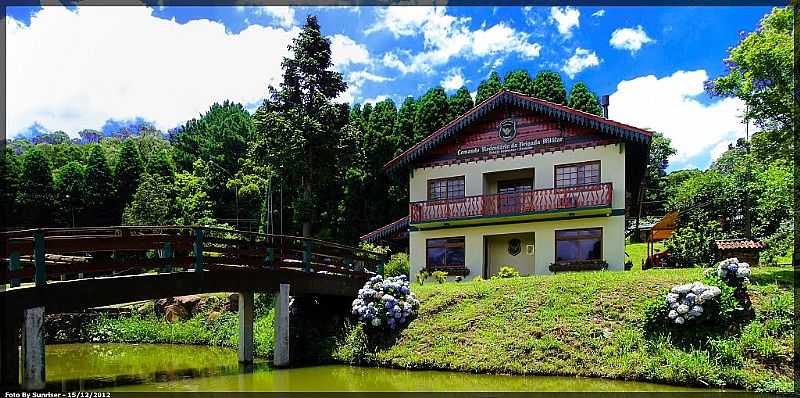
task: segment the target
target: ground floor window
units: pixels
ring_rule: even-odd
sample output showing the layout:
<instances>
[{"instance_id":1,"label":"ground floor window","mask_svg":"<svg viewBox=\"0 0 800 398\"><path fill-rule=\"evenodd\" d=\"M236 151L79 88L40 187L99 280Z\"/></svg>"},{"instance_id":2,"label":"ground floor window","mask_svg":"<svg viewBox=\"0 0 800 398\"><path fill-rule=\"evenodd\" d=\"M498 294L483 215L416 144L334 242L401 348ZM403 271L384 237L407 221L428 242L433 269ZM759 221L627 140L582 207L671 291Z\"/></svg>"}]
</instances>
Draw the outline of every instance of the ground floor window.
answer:
<instances>
[{"instance_id":1,"label":"ground floor window","mask_svg":"<svg viewBox=\"0 0 800 398\"><path fill-rule=\"evenodd\" d=\"M557 262L600 260L602 259L602 228L593 228L591 229L579 229L555 231L556 247L555 257Z\"/></svg>"},{"instance_id":2,"label":"ground floor window","mask_svg":"<svg viewBox=\"0 0 800 398\"><path fill-rule=\"evenodd\" d=\"M465 264L465 241L464 237L450 237L448 238L428 239L426 243L426 262L427 268L463 268Z\"/></svg>"}]
</instances>

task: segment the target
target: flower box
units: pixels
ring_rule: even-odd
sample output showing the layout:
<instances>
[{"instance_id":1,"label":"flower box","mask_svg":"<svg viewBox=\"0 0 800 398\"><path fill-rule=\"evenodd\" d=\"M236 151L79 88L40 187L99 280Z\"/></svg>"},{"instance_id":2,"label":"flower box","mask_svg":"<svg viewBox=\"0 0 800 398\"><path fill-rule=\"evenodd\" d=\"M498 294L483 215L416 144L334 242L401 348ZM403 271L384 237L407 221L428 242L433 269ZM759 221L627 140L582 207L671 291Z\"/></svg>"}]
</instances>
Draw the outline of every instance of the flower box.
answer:
<instances>
[{"instance_id":1,"label":"flower box","mask_svg":"<svg viewBox=\"0 0 800 398\"><path fill-rule=\"evenodd\" d=\"M603 260L590 260L588 261L581 261L559 262L550 264L549 270L554 273L558 272L581 271L591 271L608 270L608 263Z\"/></svg>"},{"instance_id":2,"label":"flower box","mask_svg":"<svg viewBox=\"0 0 800 398\"><path fill-rule=\"evenodd\" d=\"M449 267L429 267L422 270L430 274L436 271L441 271L446 272L450 276L465 276L469 274L470 270L465 267L461 268Z\"/></svg>"}]
</instances>

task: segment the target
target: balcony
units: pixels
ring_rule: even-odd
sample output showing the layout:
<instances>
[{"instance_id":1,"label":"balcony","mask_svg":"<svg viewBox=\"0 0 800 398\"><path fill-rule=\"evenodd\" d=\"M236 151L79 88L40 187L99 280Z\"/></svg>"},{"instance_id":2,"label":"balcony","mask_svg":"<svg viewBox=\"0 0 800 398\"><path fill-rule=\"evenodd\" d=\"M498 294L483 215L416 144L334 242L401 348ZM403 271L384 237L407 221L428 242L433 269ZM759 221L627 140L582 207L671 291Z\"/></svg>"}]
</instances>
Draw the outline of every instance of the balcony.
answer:
<instances>
[{"instance_id":1,"label":"balcony","mask_svg":"<svg viewBox=\"0 0 800 398\"><path fill-rule=\"evenodd\" d=\"M410 224L434 226L440 224L454 224L450 222L455 220L459 224L473 223L487 217L503 221L510 219L531 219L546 215L557 215L564 212L577 212L587 210L606 210L610 208L612 199L612 183L600 183L569 187L542 189L512 193L482 195L440 200L410 202Z\"/></svg>"}]
</instances>

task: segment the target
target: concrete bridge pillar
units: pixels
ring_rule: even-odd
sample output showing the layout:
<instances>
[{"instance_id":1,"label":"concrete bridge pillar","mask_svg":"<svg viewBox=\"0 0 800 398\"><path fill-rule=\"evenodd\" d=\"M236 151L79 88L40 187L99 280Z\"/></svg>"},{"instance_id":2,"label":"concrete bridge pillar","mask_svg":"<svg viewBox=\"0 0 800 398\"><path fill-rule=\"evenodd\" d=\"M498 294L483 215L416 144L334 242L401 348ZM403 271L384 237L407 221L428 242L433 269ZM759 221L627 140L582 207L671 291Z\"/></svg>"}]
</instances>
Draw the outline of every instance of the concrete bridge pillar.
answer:
<instances>
[{"instance_id":1,"label":"concrete bridge pillar","mask_svg":"<svg viewBox=\"0 0 800 398\"><path fill-rule=\"evenodd\" d=\"M276 367L285 367L290 365L290 337L289 322L290 284L280 284L279 293L275 303L275 309L274 328L275 328L273 365Z\"/></svg>"},{"instance_id":2,"label":"concrete bridge pillar","mask_svg":"<svg viewBox=\"0 0 800 398\"><path fill-rule=\"evenodd\" d=\"M5 389L10 390L19 388L19 369L20 365L19 356L19 341L20 321L19 317L9 317L0 324L0 389Z\"/></svg>"},{"instance_id":3,"label":"concrete bridge pillar","mask_svg":"<svg viewBox=\"0 0 800 398\"><path fill-rule=\"evenodd\" d=\"M239 335L238 354L240 363L249 364L253 363L254 355L253 325L254 321L254 294L251 290L250 292L241 292L238 294L239 298L238 310L239 316Z\"/></svg>"},{"instance_id":4,"label":"concrete bridge pillar","mask_svg":"<svg viewBox=\"0 0 800 398\"><path fill-rule=\"evenodd\" d=\"M25 310L23 316L22 341L22 355L23 363L22 386L24 390L43 390L45 387L45 351L44 328L44 318L45 316L44 307L33 307Z\"/></svg>"}]
</instances>

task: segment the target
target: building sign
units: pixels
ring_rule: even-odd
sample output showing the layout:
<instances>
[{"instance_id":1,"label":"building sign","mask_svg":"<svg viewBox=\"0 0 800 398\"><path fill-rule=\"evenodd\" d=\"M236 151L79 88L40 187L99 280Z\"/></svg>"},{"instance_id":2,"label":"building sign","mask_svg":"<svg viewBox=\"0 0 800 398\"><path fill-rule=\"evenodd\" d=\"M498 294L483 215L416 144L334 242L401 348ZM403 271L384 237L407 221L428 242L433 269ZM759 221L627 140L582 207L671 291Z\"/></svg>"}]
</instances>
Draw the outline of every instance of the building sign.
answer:
<instances>
[{"instance_id":1,"label":"building sign","mask_svg":"<svg viewBox=\"0 0 800 398\"><path fill-rule=\"evenodd\" d=\"M515 120L511 117L500 122L498 133L498 137L504 142L509 142L513 140L516 136L517 131L516 130Z\"/></svg>"},{"instance_id":2,"label":"building sign","mask_svg":"<svg viewBox=\"0 0 800 398\"><path fill-rule=\"evenodd\" d=\"M469 157L499 154L510 153L529 150L537 147L555 144L559 144L564 142L564 136L552 136L523 141L502 143L470 148L462 148L457 151L457 156L462 157Z\"/></svg>"}]
</instances>

